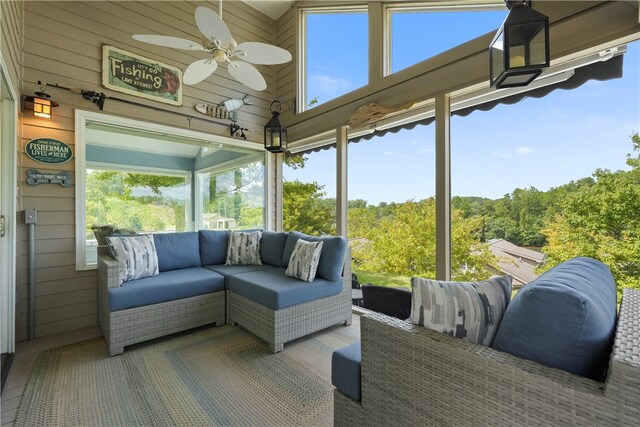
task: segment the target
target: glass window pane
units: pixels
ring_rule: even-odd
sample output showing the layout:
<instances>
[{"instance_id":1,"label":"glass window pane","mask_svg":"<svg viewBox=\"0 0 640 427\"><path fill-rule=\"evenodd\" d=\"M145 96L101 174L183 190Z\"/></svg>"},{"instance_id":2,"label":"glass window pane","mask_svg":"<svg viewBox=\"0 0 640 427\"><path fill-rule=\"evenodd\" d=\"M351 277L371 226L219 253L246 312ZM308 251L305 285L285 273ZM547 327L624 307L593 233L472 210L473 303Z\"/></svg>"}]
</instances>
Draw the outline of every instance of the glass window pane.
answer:
<instances>
[{"instance_id":1,"label":"glass window pane","mask_svg":"<svg viewBox=\"0 0 640 427\"><path fill-rule=\"evenodd\" d=\"M452 154L453 234L473 233L482 244L477 246L477 251L488 251L484 265L454 264L453 275L457 280L484 269L485 278L495 273L513 275L515 289L527 283L552 266L576 256L589 256L602 260L612 271L619 287L638 287L637 251L640 232L637 212L640 208L640 140L636 138L640 125L640 77L637 65L640 61L639 42L630 43L624 59L623 77L606 81L590 81L573 90L557 90L541 98L527 98L513 105L499 105L488 111L476 111L465 117L453 116L451 126ZM465 231L455 220L456 215L477 222L474 228ZM454 255L466 243L454 241Z\"/></svg>"},{"instance_id":2,"label":"glass window pane","mask_svg":"<svg viewBox=\"0 0 640 427\"><path fill-rule=\"evenodd\" d=\"M435 278L435 124L427 126L418 126L410 130L403 130L348 145L349 194L348 213L348 234L353 256L352 268L360 283L371 283L375 285L397 287L410 287L410 276Z\"/></svg>"},{"instance_id":3,"label":"glass window pane","mask_svg":"<svg viewBox=\"0 0 640 427\"><path fill-rule=\"evenodd\" d=\"M507 8L503 10L478 11L391 11L390 18L391 29L390 33L391 41L391 74L446 51L480 36L498 29L507 15Z\"/></svg>"},{"instance_id":4,"label":"glass window pane","mask_svg":"<svg viewBox=\"0 0 640 427\"><path fill-rule=\"evenodd\" d=\"M201 220L203 229L241 229L264 228L264 172L263 161L259 160L224 172L207 172L198 174L202 196L202 205Z\"/></svg>"},{"instance_id":5,"label":"glass window pane","mask_svg":"<svg viewBox=\"0 0 640 427\"><path fill-rule=\"evenodd\" d=\"M306 43L305 48L306 72L304 76L305 82L305 95L303 110L319 105L366 85L368 81L368 16L366 12L333 12L329 13L311 12L306 12L304 16L306 28Z\"/></svg>"},{"instance_id":6,"label":"glass window pane","mask_svg":"<svg viewBox=\"0 0 640 427\"><path fill-rule=\"evenodd\" d=\"M331 148L301 155L286 155L283 171L283 230L288 231L299 231L311 235L336 235L336 148Z\"/></svg>"}]
</instances>

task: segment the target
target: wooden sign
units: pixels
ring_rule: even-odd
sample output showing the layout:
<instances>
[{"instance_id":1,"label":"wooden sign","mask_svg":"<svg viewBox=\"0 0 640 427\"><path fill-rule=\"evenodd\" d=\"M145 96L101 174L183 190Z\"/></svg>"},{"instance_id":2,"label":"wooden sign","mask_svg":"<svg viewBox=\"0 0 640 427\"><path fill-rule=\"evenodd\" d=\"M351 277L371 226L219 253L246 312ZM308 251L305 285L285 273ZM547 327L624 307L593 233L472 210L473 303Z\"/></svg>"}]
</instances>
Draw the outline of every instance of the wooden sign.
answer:
<instances>
[{"instance_id":1,"label":"wooden sign","mask_svg":"<svg viewBox=\"0 0 640 427\"><path fill-rule=\"evenodd\" d=\"M31 169L27 171L27 184L34 186L40 184L59 184L64 187L70 187L71 183L71 172L66 171L58 173L40 173L39 171Z\"/></svg>"},{"instance_id":2,"label":"wooden sign","mask_svg":"<svg viewBox=\"0 0 640 427\"><path fill-rule=\"evenodd\" d=\"M64 142L55 139L47 138L37 138L29 141L25 144L25 152L28 157L38 162L48 164L60 164L68 162L73 156L72 148Z\"/></svg>"},{"instance_id":3,"label":"wooden sign","mask_svg":"<svg viewBox=\"0 0 640 427\"><path fill-rule=\"evenodd\" d=\"M113 90L144 98L178 106L182 105L182 70L108 45L103 45L103 63L102 81L104 86Z\"/></svg>"}]
</instances>

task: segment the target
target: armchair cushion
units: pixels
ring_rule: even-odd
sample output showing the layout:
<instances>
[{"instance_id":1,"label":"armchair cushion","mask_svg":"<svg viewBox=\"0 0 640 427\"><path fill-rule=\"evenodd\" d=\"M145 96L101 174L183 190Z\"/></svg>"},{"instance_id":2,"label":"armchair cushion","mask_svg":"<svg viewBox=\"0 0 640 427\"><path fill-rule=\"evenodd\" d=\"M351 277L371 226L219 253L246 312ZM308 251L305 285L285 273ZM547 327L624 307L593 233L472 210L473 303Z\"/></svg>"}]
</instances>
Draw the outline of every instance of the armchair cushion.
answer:
<instances>
[{"instance_id":1,"label":"armchair cushion","mask_svg":"<svg viewBox=\"0 0 640 427\"><path fill-rule=\"evenodd\" d=\"M106 238L112 254L115 259L119 264L119 284L132 280L158 275L159 271L158 264L158 258L153 237L149 235L136 235L132 236L110 236Z\"/></svg>"},{"instance_id":2,"label":"armchair cushion","mask_svg":"<svg viewBox=\"0 0 640 427\"><path fill-rule=\"evenodd\" d=\"M225 265L262 265L260 253L260 242L262 234L262 231L245 231L241 232L237 231L232 231L229 237L227 251L227 255Z\"/></svg>"},{"instance_id":3,"label":"armchair cushion","mask_svg":"<svg viewBox=\"0 0 640 427\"><path fill-rule=\"evenodd\" d=\"M357 342L341 348L333 352L331 364L331 373L332 383L338 390L356 400L361 400L361 343Z\"/></svg>"},{"instance_id":4,"label":"armchair cushion","mask_svg":"<svg viewBox=\"0 0 640 427\"><path fill-rule=\"evenodd\" d=\"M226 260L229 231L224 230L199 230L200 255L203 266L224 264Z\"/></svg>"},{"instance_id":5,"label":"armchair cushion","mask_svg":"<svg viewBox=\"0 0 640 427\"><path fill-rule=\"evenodd\" d=\"M282 257L289 232L276 232L264 230L262 236L260 250L262 263L277 267L282 267Z\"/></svg>"},{"instance_id":6,"label":"armchair cushion","mask_svg":"<svg viewBox=\"0 0 640 427\"><path fill-rule=\"evenodd\" d=\"M506 311L493 345L495 349L593 379L600 380L606 368L611 350L616 323L617 294L615 281L608 268L601 262L590 258L578 257L558 265L523 287L516 295Z\"/></svg>"},{"instance_id":7,"label":"armchair cushion","mask_svg":"<svg viewBox=\"0 0 640 427\"><path fill-rule=\"evenodd\" d=\"M323 246L317 270L317 275L325 279L333 282L339 280L342 275L347 247L347 241L344 237L338 236L311 236L298 232L293 231L289 233L282 258L282 263L283 267L287 267L288 265L297 240L302 238L303 240L311 242L323 241Z\"/></svg>"},{"instance_id":8,"label":"armchair cushion","mask_svg":"<svg viewBox=\"0 0 640 427\"><path fill-rule=\"evenodd\" d=\"M424 279L415 277L411 279L412 291L412 300L411 321L415 324L423 326L451 336L487 346L491 345L511 297L512 281L511 276L501 276L478 282L452 282Z\"/></svg>"},{"instance_id":9,"label":"armchair cushion","mask_svg":"<svg viewBox=\"0 0 640 427\"><path fill-rule=\"evenodd\" d=\"M161 272L201 266L199 242L198 232L178 232L174 233L154 234L154 240L158 256L159 270Z\"/></svg>"}]
</instances>

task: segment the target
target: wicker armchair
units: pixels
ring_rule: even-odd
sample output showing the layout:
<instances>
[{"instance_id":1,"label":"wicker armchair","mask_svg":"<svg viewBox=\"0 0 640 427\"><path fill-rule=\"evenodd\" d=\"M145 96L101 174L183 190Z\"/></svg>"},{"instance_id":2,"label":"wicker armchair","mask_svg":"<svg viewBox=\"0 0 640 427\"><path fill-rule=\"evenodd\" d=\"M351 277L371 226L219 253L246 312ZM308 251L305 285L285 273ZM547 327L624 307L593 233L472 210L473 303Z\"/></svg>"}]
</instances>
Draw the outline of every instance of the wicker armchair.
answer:
<instances>
[{"instance_id":1,"label":"wicker armchair","mask_svg":"<svg viewBox=\"0 0 640 427\"><path fill-rule=\"evenodd\" d=\"M396 288L372 285L373 284L363 284L361 288L363 296L363 304L364 308L398 318L404 320L409 318L411 314L411 291L407 288Z\"/></svg>"},{"instance_id":2,"label":"wicker armchair","mask_svg":"<svg viewBox=\"0 0 640 427\"><path fill-rule=\"evenodd\" d=\"M604 382L598 382L462 340L453 338L376 312L361 317L362 362L361 369L361 402L356 401L336 390L334 397L334 421L336 426L357 425L413 425L518 426L523 425L640 426L640 290L624 290L608 373Z\"/></svg>"}]
</instances>

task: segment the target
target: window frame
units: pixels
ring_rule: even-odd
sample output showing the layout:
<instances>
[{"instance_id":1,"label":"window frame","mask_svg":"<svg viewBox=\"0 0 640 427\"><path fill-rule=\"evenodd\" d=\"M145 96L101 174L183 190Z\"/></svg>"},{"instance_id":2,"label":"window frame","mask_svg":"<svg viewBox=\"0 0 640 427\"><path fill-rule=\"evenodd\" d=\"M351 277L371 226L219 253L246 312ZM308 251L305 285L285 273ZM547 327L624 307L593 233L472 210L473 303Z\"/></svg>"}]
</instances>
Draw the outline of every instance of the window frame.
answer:
<instances>
[{"instance_id":1,"label":"window frame","mask_svg":"<svg viewBox=\"0 0 640 427\"><path fill-rule=\"evenodd\" d=\"M306 105L307 85L307 28L306 15L312 14L366 13L369 18L369 9L367 4L361 5L330 6L318 7L302 7L298 9L298 41L297 86L296 90L298 102L296 104L296 114L302 113L311 109ZM368 50L372 49L370 41L371 35L368 33ZM369 77L367 72L367 84L370 84ZM367 63L367 69L369 71L371 64ZM327 102L333 101L329 99Z\"/></svg>"},{"instance_id":2,"label":"window frame","mask_svg":"<svg viewBox=\"0 0 640 427\"><path fill-rule=\"evenodd\" d=\"M210 147L216 149L222 144L231 147L246 149L257 152L263 152L263 146L252 142L243 141L219 135L182 128L175 127L91 111L75 109L75 160L75 201L74 205L75 213L75 227L76 271L84 271L97 269L97 264L87 264L86 253L85 226L86 222L86 202L85 191L87 163L94 164L99 162L86 162L85 131L88 124L95 123L138 130L202 142L202 147ZM264 197L267 201L272 195L272 189L270 185L265 185L264 192ZM273 179L270 169L265 169L265 184ZM193 195L194 184L192 186L191 206L195 206L197 194ZM156 169L158 171L179 173L180 171L165 169ZM188 228L193 230L195 226L192 215L191 222ZM145 167L139 167L138 171L144 172ZM147 168L146 172L153 172L153 168ZM190 172L193 183L193 176L197 171ZM265 229L269 225L265 221Z\"/></svg>"}]
</instances>

